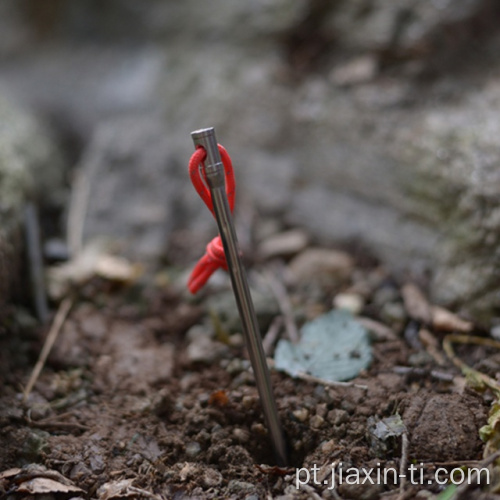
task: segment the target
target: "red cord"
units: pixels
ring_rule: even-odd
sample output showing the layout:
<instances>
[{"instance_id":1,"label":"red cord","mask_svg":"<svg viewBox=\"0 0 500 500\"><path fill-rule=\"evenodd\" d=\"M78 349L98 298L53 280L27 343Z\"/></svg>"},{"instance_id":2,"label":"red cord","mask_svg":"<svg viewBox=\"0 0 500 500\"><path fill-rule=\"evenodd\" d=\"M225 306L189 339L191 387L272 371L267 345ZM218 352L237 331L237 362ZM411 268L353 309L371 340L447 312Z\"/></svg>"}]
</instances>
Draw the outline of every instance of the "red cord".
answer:
<instances>
[{"instance_id":1,"label":"red cord","mask_svg":"<svg viewBox=\"0 0 500 500\"><path fill-rule=\"evenodd\" d=\"M191 274L188 281L188 287L190 292L194 294L201 289L215 271L220 268L227 270L227 264L221 239L218 235L207 245L206 252L204 256L198 261ZM189 162L189 174L192 182L196 190L208 208L215 217L210 191L207 185L203 163L206 158L206 152L204 148L198 147L193 154ZM235 183L232 163L229 155L223 146L219 145L218 146L224 168L226 187L226 192L230 209L232 213L234 208L235 188Z\"/></svg>"}]
</instances>

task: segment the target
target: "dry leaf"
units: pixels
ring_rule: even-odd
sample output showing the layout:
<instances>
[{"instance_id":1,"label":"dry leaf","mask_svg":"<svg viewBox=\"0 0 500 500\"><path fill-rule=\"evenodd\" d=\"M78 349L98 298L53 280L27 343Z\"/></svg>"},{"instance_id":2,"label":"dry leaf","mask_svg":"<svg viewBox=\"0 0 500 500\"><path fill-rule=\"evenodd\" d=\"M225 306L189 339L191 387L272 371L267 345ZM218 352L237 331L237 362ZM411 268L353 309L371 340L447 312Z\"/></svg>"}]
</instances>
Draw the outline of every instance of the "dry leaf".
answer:
<instances>
[{"instance_id":1,"label":"dry leaf","mask_svg":"<svg viewBox=\"0 0 500 500\"><path fill-rule=\"evenodd\" d=\"M446 309L439 306L432 306L431 310L432 312L432 325L435 330L440 331L467 333L471 332L473 328L473 323L462 319L460 317Z\"/></svg>"},{"instance_id":2,"label":"dry leaf","mask_svg":"<svg viewBox=\"0 0 500 500\"><path fill-rule=\"evenodd\" d=\"M0 472L0 480L3 479L8 479L17 475L22 472L22 469L18 468L13 468L2 472Z\"/></svg>"},{"instance_id":3,"label":"dry leaf","mask_svg":"<svg viewBox=\"0 0 500 500\"><path fill-rule=\"evenodd\" d=\"M409 283L402 286L401 292L406 310L409 316L413 319L421 322L428 325L431 322L432 316L431 308L427 300L421 290L414 284Z\"/></svg>"},{"instance_id":4,"label":"dry leaf","mask_svg":"<svg viewBox=\"0 0 500 500\"><path fill-rule=\"evenodd\" d=\"M123 258L112 255L108 252L107 247L102 242L96 241L86 246L76 257L69 261L50 268L48 272L48 288L50 297L57 300L66 295L73 285L82 285L94 276L99 276L107 280L124 283L129 283L133 282L142 274L143 270L141 264L133 264Z\"/></svg>"},{"instance_id":5,"label":"dry leaf","mask_svg":"<svg viewBox=\"0 0 500 500\"><path fill-rule=\"evenodd\" d=\"M142 274L142 267L138 264L132 264L126 259L108 254L102 254L97 260L95 267L95 274L109 280L118 282L129 283L134 281Z\"/></svg>"},{"instance_id":6,"label":"dry leaf","mask_svg":"<svg viewBox=\"0 0 500 500\"><path fill-rule=\"evenodd\" d=\"M129 489L132 487L133 479L124 479L117 481L109 482L102 485L97 491L97 495L100 500L108 500L114 498L121 498L133 496L137 494Z\"/></svg>"},{"instance_id":7,"label":"dry leaf","mask_svg":"<svg viewBox=\"0 0 500 500\"><path fill-rule=\"evenodd\" d=\"M37 494L38 495L52 493L85 493L82 489L73 485L64 484L52 479L44 477L36 477L22 483L17 487L16 491L20 493L24 493L33 495Z\"/></svg>"}]
</instances>

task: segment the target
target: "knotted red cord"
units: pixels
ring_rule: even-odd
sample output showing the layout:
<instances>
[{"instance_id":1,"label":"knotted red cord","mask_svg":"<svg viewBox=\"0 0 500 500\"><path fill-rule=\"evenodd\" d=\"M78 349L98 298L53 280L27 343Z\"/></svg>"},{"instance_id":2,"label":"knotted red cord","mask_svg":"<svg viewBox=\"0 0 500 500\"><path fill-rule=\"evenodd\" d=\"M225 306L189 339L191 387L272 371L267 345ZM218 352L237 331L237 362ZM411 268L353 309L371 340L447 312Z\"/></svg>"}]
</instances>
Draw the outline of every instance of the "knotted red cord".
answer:
<instances>
[{"instance_id":1,"label":"knotted red cord","mask_svg":"<svg viewBox=\"0 0 500 500\"><path fill-rule=\"evenodd\" d=\"M227 264L222 243L220 236L216 236L207 246L205 255L198 261L191 274L188 281L188 287L190 292L194 294L202 288L212 274L219 268L227 269ZM192 182L196 190L206 205L215 217L214 209L203 166L203 163L206 158L206 152L204 148L198 147L193 154L189 162L189 174ZM223 146L219 145L218 146L224 168L226 192L230 209L232 213L234 208L235 184L232 163L229 155Z\"/></svg>"}]
</instances>

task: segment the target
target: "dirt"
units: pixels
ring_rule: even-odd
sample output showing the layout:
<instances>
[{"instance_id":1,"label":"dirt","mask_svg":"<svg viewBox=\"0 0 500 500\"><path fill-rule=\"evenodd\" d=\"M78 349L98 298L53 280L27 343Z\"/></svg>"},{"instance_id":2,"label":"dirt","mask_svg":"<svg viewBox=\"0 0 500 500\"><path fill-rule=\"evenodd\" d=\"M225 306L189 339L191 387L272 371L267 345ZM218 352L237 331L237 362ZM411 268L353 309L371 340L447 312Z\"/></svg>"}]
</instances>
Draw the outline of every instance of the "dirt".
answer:
<instances>
[{"instance_id":1,"label":"dirt","mask_svg":"<svg viewBox=\"0 0 500 500\"><path fill-rule=\"evenodd\" d=\"M442 354L436 359L414 334L418 327L405 310L398 283L378 265L356 263L348 275L318 284L289 285L287 291L301 323L331 308L333 296L345 291L363 296L363 314L378 322L373 334L373 363L347 386L335 386L297 378L272 370L272 381L289 449L289 467L276 466L242 339L238 331L226 331L206 310L207 299L218 292L215 288L193 301L175 284L155 285L149 282L126 287L113 286L97 278L80 290L56 344L29 398L24 402L21 394L42 346L47 329L22 328L13 310L12 323L1 332L0 471L20 467L0 477L0 494L13 498L41 497L42 493L52 498L224 498L289 498L400 499L441 492L446 487L429 480L438 467L478 466L484 447L477 430L485 424L492 397L469 390L459 370ZM371 469L399 468L402 460L421 467L424 484L387 484L343 484L331 490L332 467ZM403 450L403 435L380 439L371 431L379 421L400 414L407 430L408 450ZM481 346L467 346L470 363L495 366L495 351ZM318 467L317 481L297 487L297 468L310 471ZM51 481L63 486L34 486L26 491L26 478ZM445 333L431 330L433 334L439 344ZM473 490L467 498L480 498L481 492Z\"/></svg>"}]
</instances>

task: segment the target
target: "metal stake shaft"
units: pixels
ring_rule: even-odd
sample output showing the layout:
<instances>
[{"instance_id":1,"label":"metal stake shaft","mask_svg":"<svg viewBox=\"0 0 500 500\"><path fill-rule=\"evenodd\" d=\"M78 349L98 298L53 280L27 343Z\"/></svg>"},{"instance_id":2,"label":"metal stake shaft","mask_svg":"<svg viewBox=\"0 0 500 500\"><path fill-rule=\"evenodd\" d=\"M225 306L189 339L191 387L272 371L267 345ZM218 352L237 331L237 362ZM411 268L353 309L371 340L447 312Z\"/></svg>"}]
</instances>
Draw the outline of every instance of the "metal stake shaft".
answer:
<instances>
[{"instance_id":1,"label":"metal stake shaft","mask_svg":"<svg viewBox=\"0 0 500 500\"><path fill-rule=\"evenodd\" d=\"M192 137L195 147L203 147L207 154L204 164L206 178L211 194L216 219L226 258L237 305L242 322L244 335L263 409L264 416L267 424L278 463L283 466L287 464L287 458L285 441L271 385L270 375L260 335L256 316L244 268L241 261L236 235L226 194L224 169L218 148L214 128L207 128L192 132Z\"/></svg>"}]
</instances>

